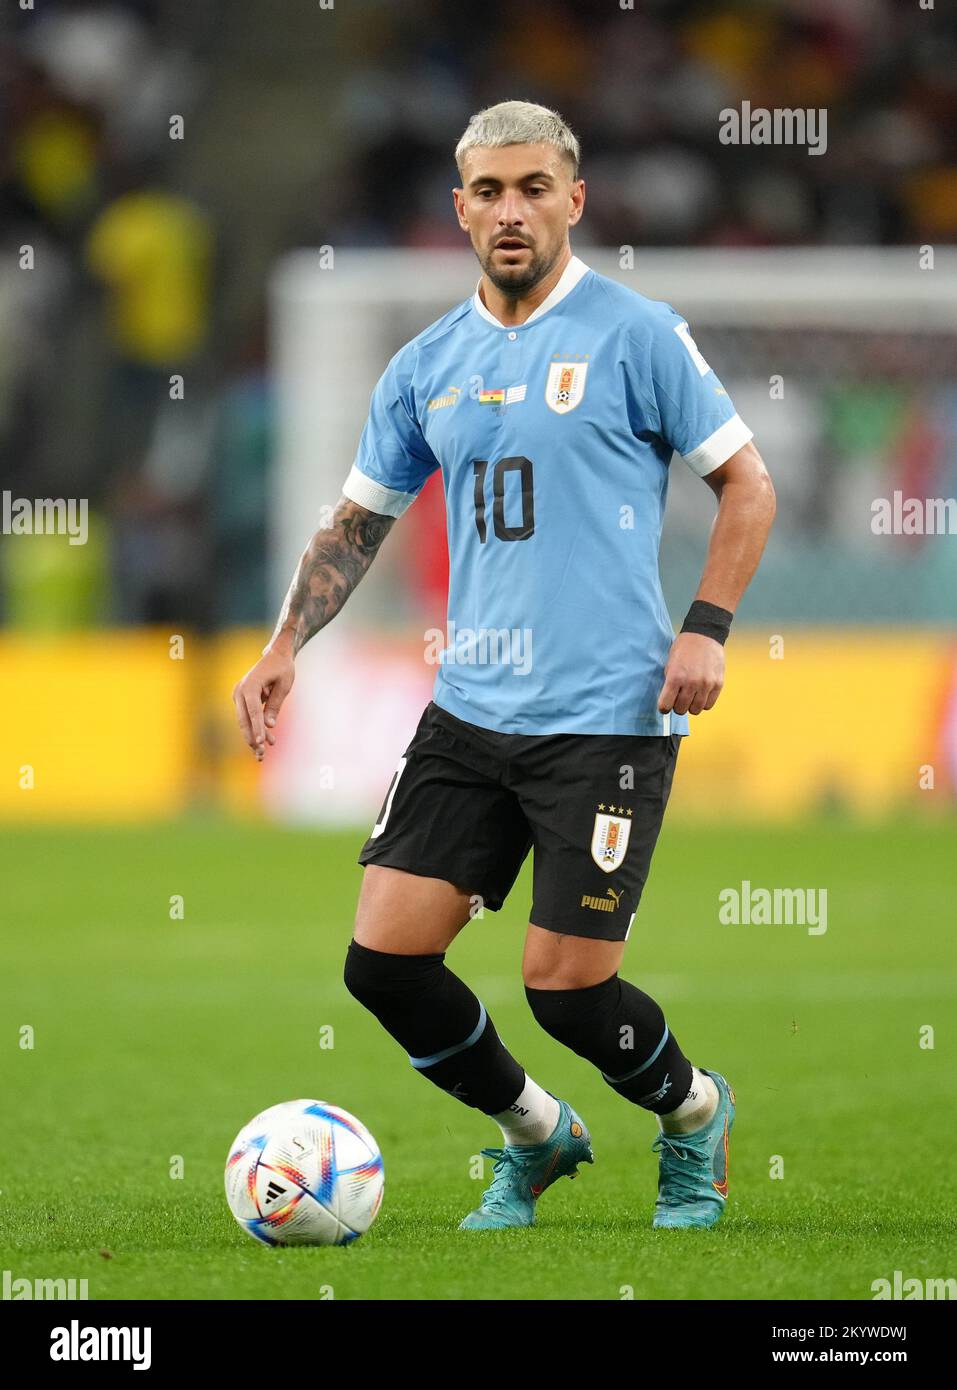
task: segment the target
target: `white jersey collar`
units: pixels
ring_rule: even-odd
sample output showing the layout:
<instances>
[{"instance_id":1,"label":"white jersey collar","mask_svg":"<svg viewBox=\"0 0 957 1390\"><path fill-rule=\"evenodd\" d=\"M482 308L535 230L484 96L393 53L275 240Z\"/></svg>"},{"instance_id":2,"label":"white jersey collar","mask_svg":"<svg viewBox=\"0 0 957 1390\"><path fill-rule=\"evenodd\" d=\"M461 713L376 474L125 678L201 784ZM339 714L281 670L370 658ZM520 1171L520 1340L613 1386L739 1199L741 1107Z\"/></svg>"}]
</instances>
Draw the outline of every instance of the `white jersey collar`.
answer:
<instances>
[{"instance_id":1,"label":"white jersey collar","mask_svg":"<svg viewBox=\"0 0 957 1390\"><path fill-rule=\"evenodd\" d=\"M480 297L479 288L482 282L480 277L473 298L474 307L481 317L496 327L502 329L523 327L541 317L567 296L589 270L589 266L573 254L559 280L544 300L521 325L506 325L501 323L488 309Z\"/></svg>"}]
</instances>

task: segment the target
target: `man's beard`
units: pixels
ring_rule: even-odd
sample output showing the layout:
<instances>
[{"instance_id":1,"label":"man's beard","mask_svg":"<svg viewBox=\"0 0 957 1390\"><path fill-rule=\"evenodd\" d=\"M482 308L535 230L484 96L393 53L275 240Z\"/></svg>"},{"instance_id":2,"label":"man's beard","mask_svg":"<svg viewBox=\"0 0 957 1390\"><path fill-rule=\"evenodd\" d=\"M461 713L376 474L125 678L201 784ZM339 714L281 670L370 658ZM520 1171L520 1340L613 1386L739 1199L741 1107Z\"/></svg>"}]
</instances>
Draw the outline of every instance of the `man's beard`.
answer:
<instances>
[{"instance_id":1,"label":"man's beard","mask_svg":"<svg viewBox=\"0 0 957 1390\"><path fill-rule=\"evenodd\" d=\"M532 289L549 273L557 260L558 252L550 257L544 254L532 251L527 264L523 269L516 266L501 268L494 268L493 256L496 248L493 248L485 257L480 259L483 271L500 292L507 296L518 298Z\"/></svg>"}]
</instances>

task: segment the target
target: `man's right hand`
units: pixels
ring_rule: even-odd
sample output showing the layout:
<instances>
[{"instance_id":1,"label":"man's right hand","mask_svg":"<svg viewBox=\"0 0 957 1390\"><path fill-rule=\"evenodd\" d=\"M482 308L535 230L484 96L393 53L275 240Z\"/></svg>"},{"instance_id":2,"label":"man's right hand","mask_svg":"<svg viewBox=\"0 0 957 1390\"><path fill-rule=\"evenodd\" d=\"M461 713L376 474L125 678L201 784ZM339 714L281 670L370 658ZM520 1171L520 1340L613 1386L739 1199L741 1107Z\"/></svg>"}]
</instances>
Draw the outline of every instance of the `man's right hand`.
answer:
<instances>
[{"instance_id":1,"label":"man's right hand","mask_svg":"<svg viewBox=\"0 0 957 1390\"><path fill-rule=\"evenodd\" d=\"M262 761L267 743L272 746L276 740L274 729L281 707L293 684L295 676L295 666L291 643L281 636L266 649L263 656L234 687L233 696L239 726L246 741L258 761Z\"/></svg>"},{"instance_id":2,"label":"man's right hand","mask_svg":"<svg viewBox=\"0 0 957 1390\"><path fill-rule=\"evenodd\" d=\"M263 759L267 746L276 744L274 729L281 706L293 685L295 653L335 616L370 565L396 518L373 512L343 495L336 506L331 525L317 531L304 551L288 591L274 634L262 657L234 688L233 697L240 729L259 762Z\"/></svg>"}]
</instances>

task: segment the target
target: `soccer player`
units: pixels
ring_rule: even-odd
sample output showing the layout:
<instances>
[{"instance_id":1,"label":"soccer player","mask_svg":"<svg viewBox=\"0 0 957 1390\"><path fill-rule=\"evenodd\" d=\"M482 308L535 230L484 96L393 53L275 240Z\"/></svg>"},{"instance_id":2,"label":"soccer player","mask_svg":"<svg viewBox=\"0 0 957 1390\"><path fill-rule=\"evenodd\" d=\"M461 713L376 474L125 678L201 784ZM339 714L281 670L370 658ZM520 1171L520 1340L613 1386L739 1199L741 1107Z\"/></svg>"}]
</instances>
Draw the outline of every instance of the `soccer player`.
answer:
<instances>
[{"instance_id":1,"label":"soccer player","mask_svg":"<svg viewBox=\"0 0 957 1390\"><path fill-rule=\"evenodd\" d=\"M569 248L569 231L581 218L585 199L577 139L557 113L527 102L508 100L473 116L455 151L462 185L453 190L455 212L483 268L476 291L400 349L373 391L369 415L331 527L317 532L302 557L265 655L234 690L238 719L251 749L262 759L293 681L295 654L338 612L373 560L391 526L440 467L445 487L450 558L449 635L430 701L399 764L359 861L365 868L344 981L433 1084L497 1121L504 1146L482 1151L494 1160L492 1182L463 1230L532 1225L540 1193L593 1157L588 1129L571 1105L531 1078L504 1044L481 1000L444 964L445 953L478 902L499 910L533 847L534 891L523 961L524 990L534 1018L553 1037L592 1063L622 1099L657 1115L659 1174L654 1226L706 1228L718 1220L727 1198L733 1092L721 1073L695 1066L683 1053L657 1002L618 973L662 820L687 719L713 707L723 685L725 640L737 605L757 566L774 514L774 490L746 426L677 312L589 269ZM672 452L707 482L719 501L701 581L677 638L662 602L657 558Z\"/></svg>"}]
</instances>

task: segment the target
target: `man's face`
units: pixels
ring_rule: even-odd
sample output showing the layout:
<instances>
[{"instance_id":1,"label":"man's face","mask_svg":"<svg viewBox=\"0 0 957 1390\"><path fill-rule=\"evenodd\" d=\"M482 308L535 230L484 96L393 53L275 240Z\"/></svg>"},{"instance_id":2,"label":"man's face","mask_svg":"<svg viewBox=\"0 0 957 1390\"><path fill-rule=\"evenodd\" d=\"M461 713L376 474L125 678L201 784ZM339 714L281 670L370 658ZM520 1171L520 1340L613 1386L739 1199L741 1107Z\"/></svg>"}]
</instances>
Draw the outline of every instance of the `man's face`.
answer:
<instances>
[{"instance_id":1,"label":"man's face","mask_svg":"<svg viewBox=\"0 0 957 1390\"><path fill-rule=\"evenodd\" d=\"M452 190L460 226L467 231L484 272L502 293L519 297L535 286L552 268L566 244L568 228L579 220L584 202L584 181L572 179L569 161L553 146L546 144L518 144L497 148L475 147L466 154L462 171L463 187Z\"/></svg>"}]
</instances>

